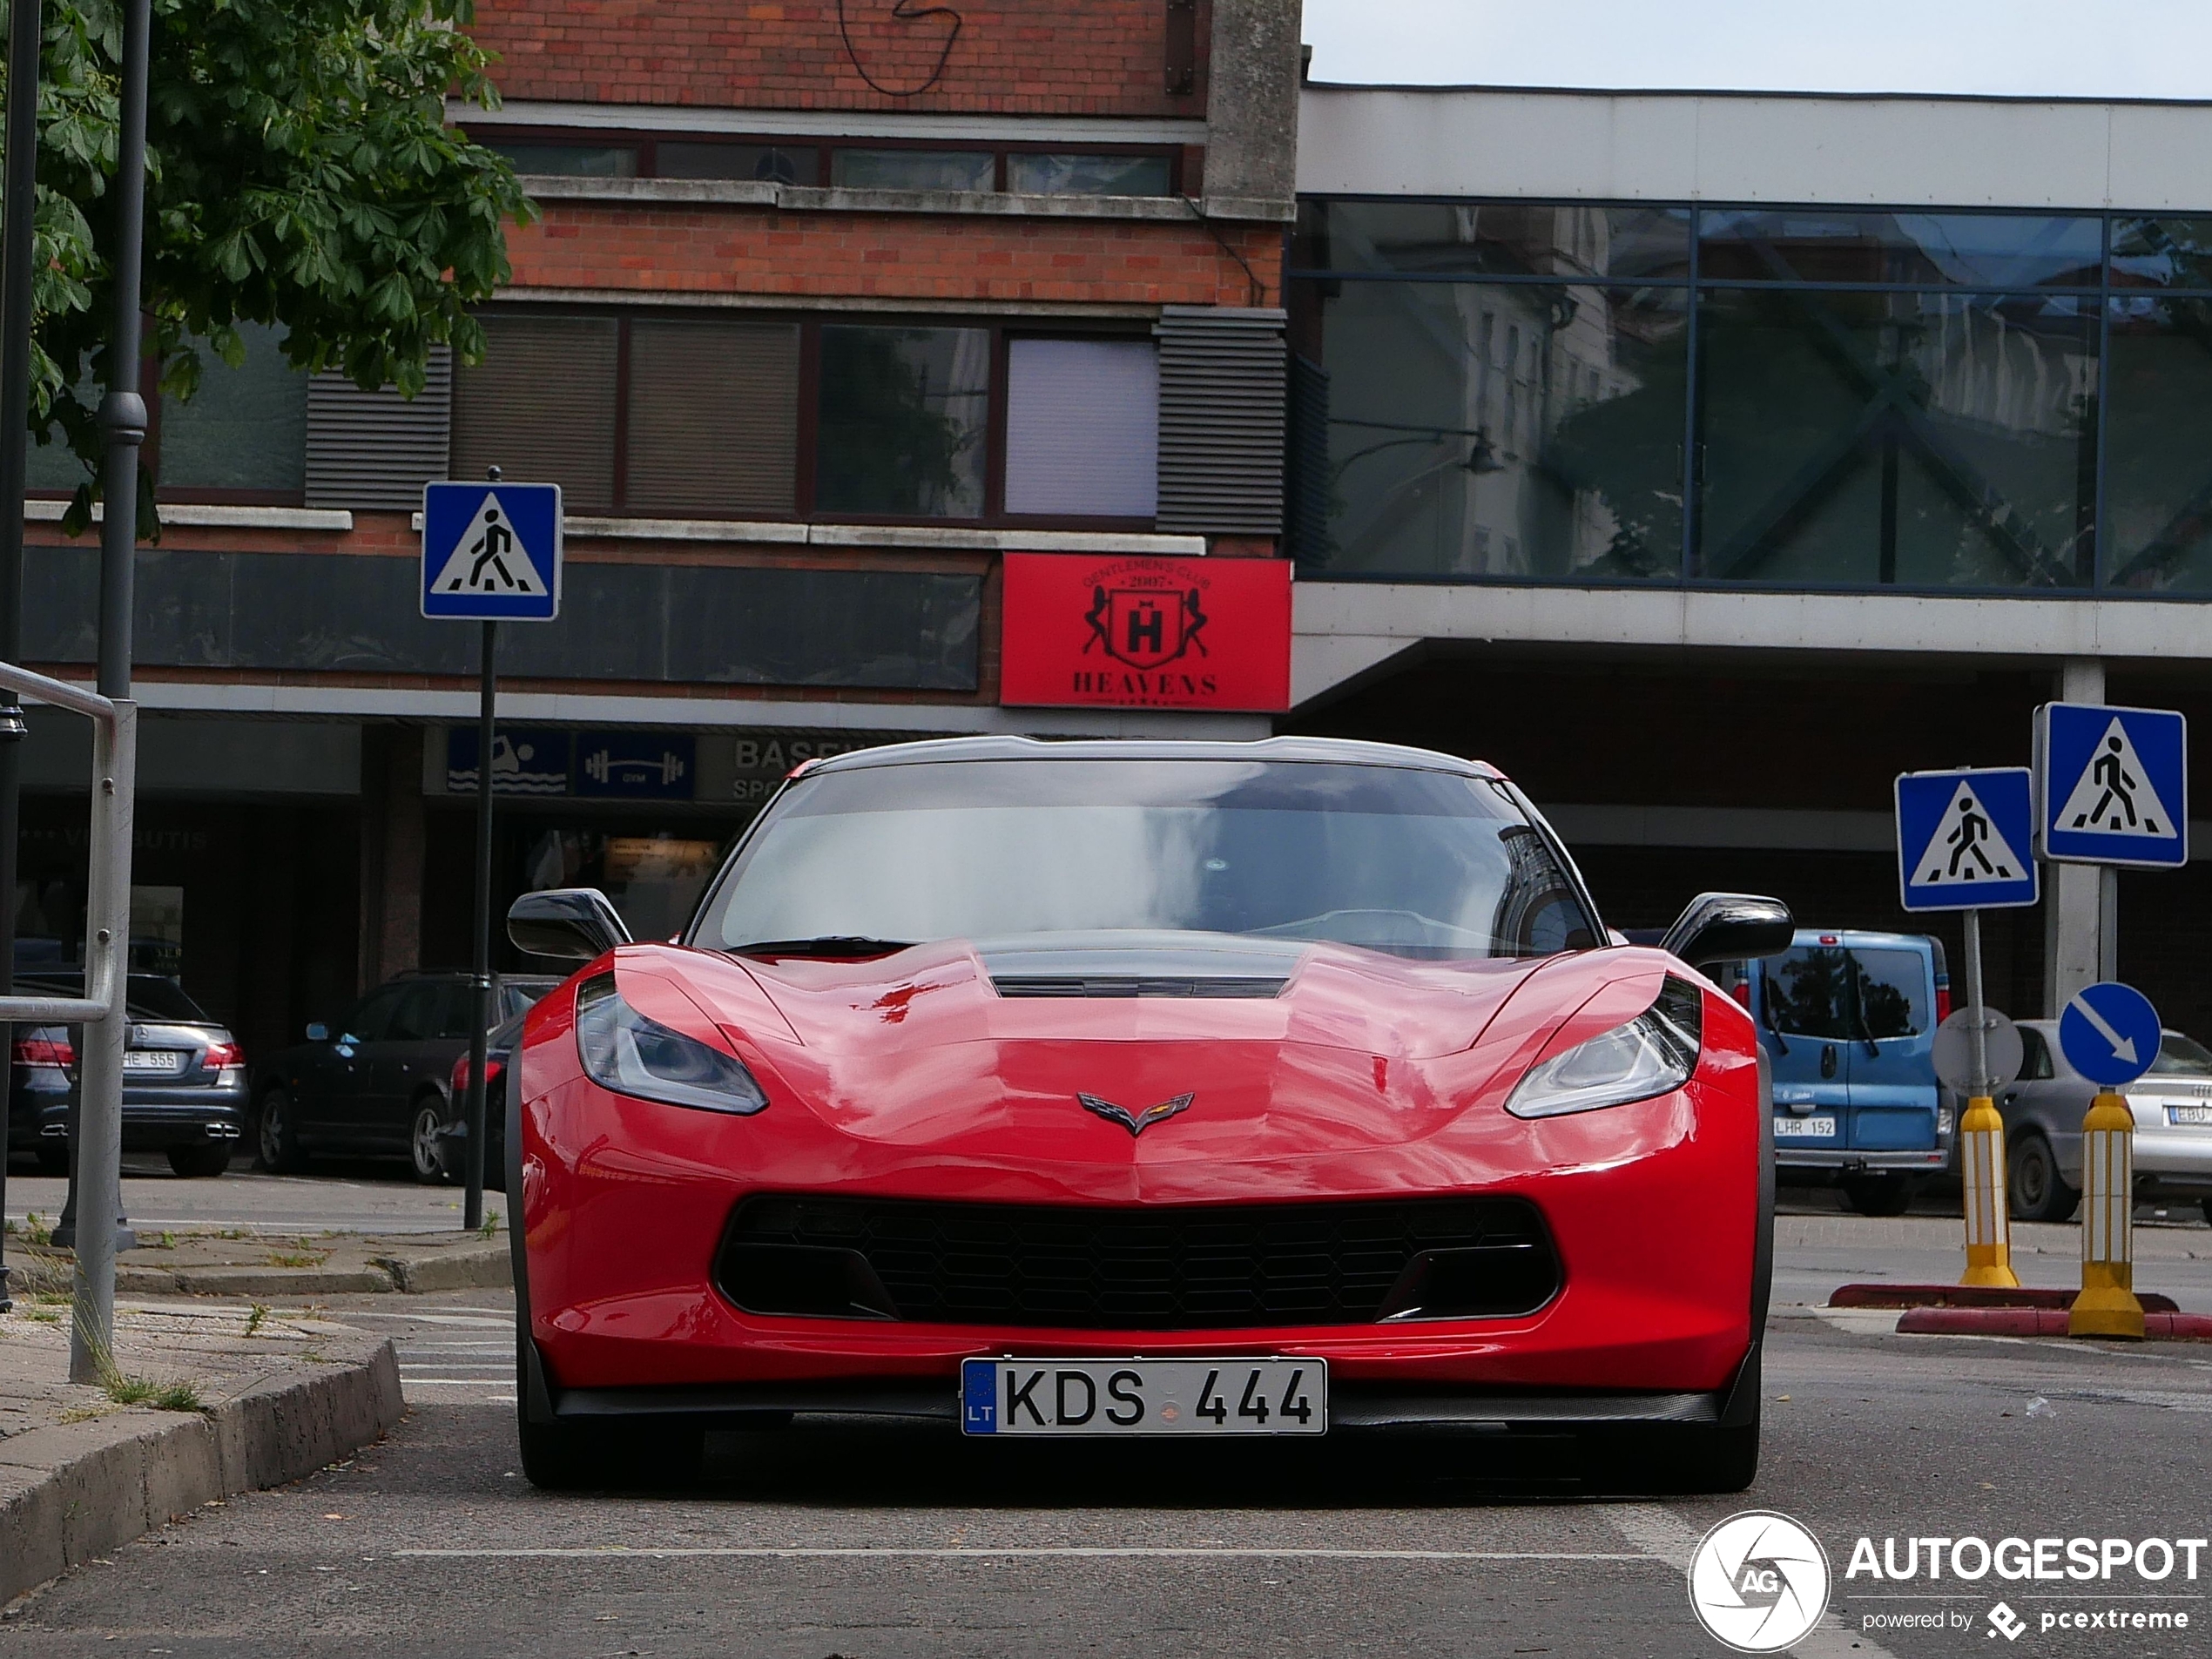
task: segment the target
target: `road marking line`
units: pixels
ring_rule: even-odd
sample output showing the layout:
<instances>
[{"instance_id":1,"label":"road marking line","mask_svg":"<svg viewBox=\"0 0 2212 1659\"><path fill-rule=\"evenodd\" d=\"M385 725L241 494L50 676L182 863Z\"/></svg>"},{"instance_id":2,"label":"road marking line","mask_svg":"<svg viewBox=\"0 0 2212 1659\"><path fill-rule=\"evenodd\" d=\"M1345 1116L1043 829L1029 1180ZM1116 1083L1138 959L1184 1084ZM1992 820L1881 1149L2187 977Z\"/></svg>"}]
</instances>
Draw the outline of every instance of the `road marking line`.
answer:
<instances>
[{"instance_id":1,"label":"road marking line","mask_svg":"<svg viewBox=\"0 0 2212 1659\"><path fill-rule=\"evenodd\" d=\"M482 1560L912 1558L940 1560L975 1559L1205 1559L1359 1561L1589 1562L1667 1565L1643 1553L1482 1551L1289 1547L846 1547L813 1546L652 1547L611 1545L590 1547L411 1548L391 1551L395 1558Z\"/></svg>"}]
</instances>

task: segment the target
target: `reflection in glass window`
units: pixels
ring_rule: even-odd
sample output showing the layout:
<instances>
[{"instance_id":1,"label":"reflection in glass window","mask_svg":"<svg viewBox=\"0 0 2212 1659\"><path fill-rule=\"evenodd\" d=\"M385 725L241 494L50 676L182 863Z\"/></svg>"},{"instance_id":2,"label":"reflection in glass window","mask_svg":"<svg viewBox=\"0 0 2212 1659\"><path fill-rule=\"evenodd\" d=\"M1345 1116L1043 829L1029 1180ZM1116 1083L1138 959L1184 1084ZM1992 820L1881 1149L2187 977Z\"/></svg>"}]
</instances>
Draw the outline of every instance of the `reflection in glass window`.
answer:
<instances>
[{"instance_id":1,"label":"reflection in glass window","mask_svg":"<svg viewBox=\"0 0 2212 1659\"><path fill-rule=\"evenodd\" d=\"M1008 158L1008 190L1022 193L1124 196L1159 196L1170 193L1169 158L1163 156L1121 156L1014 152Z\"/></svg>"},{"instance_id":2,"label":"reflection in glass window","mask_svg":"<svg viewBox=\"0 0 2212 1659\"><path fill-rule=\"evenodd\" d=\"M636 147L627 145L496 141L489 146L507 157L519 174L550 176L629 178L638 174L638 154Z\"/></svg>"},{"instance_id":3,"label":"reflection in glass window","mask_svg":"<svg viewBox=\"0 0 2212 1659\"><path fill-rule=\"evenodd\" d=\"M990 364L989 334L984 329L897 327L826 324L821 330L816 503L819 511L973 518L981 515Z\"/></svg>"},{"instance_id":4,"label":"reflection in glass window","mask_svg":"<svg viewBox=\"0 0 2212 1659\"><path fill-rule=\"evenodd\" d=\"M2112 221L2111 281L2114 288L2212 288L2212 217L2120 217Z\"/></svg>"},{"instance_id":5,"label":"reflection in glass window","mask_svg":"<svg viewBox=\"0 0 2212 1659\"><path fill-rule=\"evenodd\" d=\"M1856 1035L1875 1041L1918 1035L1928 1028L1927 996L1930 979L1926 957L1913 950L1857 948L1851 951L1855 970L1858 1027Z\"/></svg>"},{"instance_id":6,"label":"reflection in glass window","mask_svg":"<svg viewBox=\"0 0 2212 1659\"><path fill-rule=\"evenodd\" d=\"M988 152L944 152L914 149L838 149L832 152L832 185L841 187L919 191L990 192L995 185L995 155Z\"/></svg>"},{"instance_id":7,"label":"reflection in glass window","mask_svg":"<svg viewBox=\"0 0 2212 1659\"><path fill-rule=\"evenodd\" d=\"M1304 368L1293 374L1293 499L1300 561L1311 569L1434 575L1629 578L1679 575L1685 362L1684 308L1679 291L1557 284L1359 282L1296 284L1293 336Z\"/></svg>"},{"instance_id":8,"label":"reflection in glass window","mask_svg":"<svg viewBox=\"0 0 2212 1659\"><path fill-rule=\"evenodd\" d=\"M2096 286L2103 227L2099 217L1830 210L1824 209L1707 210L1699 223L1701 277L1708 280L1741 281L1784 280L2001 287Z\"/></svg>"},{"instance_id":9,"label":"reflection in glass window","mask_svg":"<svg viewBox=\"0 0 2212 1659\"><path fill-rule=\"evenodd\" d=\"M1785 1035L1837 1040L1853 1035L1848 1030L1849 966L1846 953L1839 948L1797 948L1758 965L1763 976L1762 1001L1767 1025Z\"/></svg>"},{"instance_id":10,"label":"reflection in glass window","mask_svg":"<svg viewBox=\"0 0 2212 1659\"><path fill-rule=\"evenodd\" d=\"M1710 578L1794 584L2070 588L2089 581L2094 492L2095 302L2066 296L1717 290L1708 294L1701 317L1703 496L1698 568Z\"/></svg>"},{"instance_id":11,"label":"reflection in glass window","mask_svg":"<svg viewBox=\"0 0 2212 1659\"><path fill-rule=\"evenodd\" d=\"M199 387L188 401L165 395L159 407L158 477L165 492L194 489L251 489L291 493L304 490L307 374L289 366L281 351L282 329L255 324L239 324L246 355L239 367L231 368L204 341L198 346L201 366Z\"/></svg>"},{"instance_id":12,"label":"reflection in glass window","mask_svg":"<svg viewBox=\"0 0 2212 1659\"><path fill-rule=\"evenodd\" d=\"M2114 300L2104 412L2108 426L2106 450L2106 512L2108 542L2105 580L2119 589L2212 592L2212 300L2157 299L2139 295Z\"/></svg>"},{"instance_id":13,"label":"reflection in glass window","mask_svg":"<svg viewBox=\"0 0 2212 1659\"><path fill-rule=\"evenodd\" d=\"M1551 275L1637 280L1681 280L1687 277L1690 219L1687 208L1538 203L1494 204L1309 200L1302 204L1292 245L1291 263L1296 269L1386 272L1409 274Z\"/></svg>"},{"instance_id":14,"label":"reflection in glass window","mask_svg":"<svg viewBox=\"0 0 2212 1659\"><path fill-rule=\"evenodd\" d=\"M681 179L758 180L798 185L814 185L819 180L819 151L813 145L788 146L661 139L655 145L655 167L658 176Z\"/></svg>"}]
</instances>

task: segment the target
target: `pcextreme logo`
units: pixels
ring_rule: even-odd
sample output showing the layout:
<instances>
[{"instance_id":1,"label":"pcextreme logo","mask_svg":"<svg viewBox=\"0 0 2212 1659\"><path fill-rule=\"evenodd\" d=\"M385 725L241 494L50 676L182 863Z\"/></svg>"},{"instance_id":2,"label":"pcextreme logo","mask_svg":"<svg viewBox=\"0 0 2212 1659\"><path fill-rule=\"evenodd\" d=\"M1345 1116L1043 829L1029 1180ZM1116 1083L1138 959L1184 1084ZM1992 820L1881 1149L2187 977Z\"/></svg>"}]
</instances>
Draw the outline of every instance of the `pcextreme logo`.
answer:
<instances>
[{"instance_id":1,"label":"pcextreme logo","mask_svg":"<svg viewBox=\"0 0 2212 1659\"><path fill-rule=\"evenodd\" d=\"M1793 1519L1774 1512L1748 1511L1724 1519L1703 1538L1693 1556L1689 1573L1689 1598L1699 1621L1712 1636L1740 1653L1777 1653L1799 1642L1818 1624L1828 1606L1831 1572L1824 1548L1809 1530Z\"/></svg>"}]
</instances>

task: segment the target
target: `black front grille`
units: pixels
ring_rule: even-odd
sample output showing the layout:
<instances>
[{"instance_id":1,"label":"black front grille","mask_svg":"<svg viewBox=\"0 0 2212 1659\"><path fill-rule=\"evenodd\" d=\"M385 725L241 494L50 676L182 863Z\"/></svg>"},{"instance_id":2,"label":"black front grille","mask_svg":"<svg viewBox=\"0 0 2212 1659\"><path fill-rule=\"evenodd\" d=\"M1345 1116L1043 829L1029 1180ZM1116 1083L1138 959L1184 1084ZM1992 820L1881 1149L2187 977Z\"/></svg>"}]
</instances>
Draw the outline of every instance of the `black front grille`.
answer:
<instances>
[{"instance_id":1,"label":"black front grille","mask_svg":"<svg viewBox=\"0 0 2212 1659\"><path fill-rule=\"evenodd\" d=\"M1516 1197L1468 1197L1238 1206L1055 1207L759 1195L738 1206L717 1264L717 1283L737 1305L756 1313L1063 1328L1177 1330L1504 1316L1528 1312L1548 1302L1560 1285L1559 1260L1536 1208Z\"/></svg>"}]
</instances>

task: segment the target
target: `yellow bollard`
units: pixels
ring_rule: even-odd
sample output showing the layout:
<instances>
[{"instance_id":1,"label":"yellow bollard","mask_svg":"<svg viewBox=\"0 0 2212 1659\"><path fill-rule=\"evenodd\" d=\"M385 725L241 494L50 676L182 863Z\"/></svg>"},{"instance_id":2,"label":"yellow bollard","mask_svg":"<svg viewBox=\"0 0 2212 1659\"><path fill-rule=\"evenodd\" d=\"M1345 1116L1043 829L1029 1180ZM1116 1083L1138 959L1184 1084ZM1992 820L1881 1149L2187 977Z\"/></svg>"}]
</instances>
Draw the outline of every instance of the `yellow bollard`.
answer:
<instances>
[{"instance_id":1,"label":"yellow bollard","mask_svg":"<svg viewBox=\"0 0 2212 1659\"><path fill-rule=\"evenodd\" d=\"M2132 1288L2132 1144L2134 1120L2124 1096L2100 1091L2083 1120L2083 1186L2081 1290L2070 1308L2068 1335L2141 1339L2145 1334L2144 1312Z\"/></svg>"},{"instance_id":2,"label":"yellow bollard","mask_svg":"<svg viewBox=\"0 0 2212 1659\"><path fill-rule=\"evenodd\" d=\"M2010 1264L2004 1123L1991 1097L1978 1095L1969 1099L1959 1125L1966 1233L1966 1270L1961 1285L2016 1288L2020 1283Z\"/></svg>"}]
</instances>

